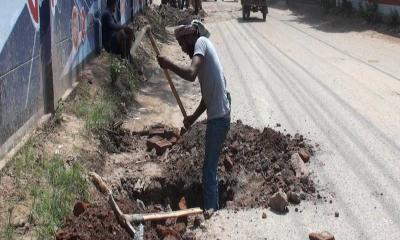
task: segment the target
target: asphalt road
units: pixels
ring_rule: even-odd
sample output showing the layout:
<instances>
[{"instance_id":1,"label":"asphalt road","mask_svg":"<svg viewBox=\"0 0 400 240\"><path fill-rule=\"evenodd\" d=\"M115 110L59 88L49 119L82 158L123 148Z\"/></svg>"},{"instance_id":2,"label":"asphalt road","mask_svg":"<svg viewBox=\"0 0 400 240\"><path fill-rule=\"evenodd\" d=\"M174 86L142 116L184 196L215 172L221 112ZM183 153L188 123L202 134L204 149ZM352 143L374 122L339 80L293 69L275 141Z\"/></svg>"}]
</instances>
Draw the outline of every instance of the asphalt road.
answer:
<instances>
[{"instance_id":1,"label":"asphalt road","mask_svg":"<svg viewBox=\"0 0 400 240\"><path fill-rule=\"evenodd\" d=\"M308 232L327 230L335 235L336 239L400 239L400 47L399 40L370 31L364 31L325 29L317 24L284 8L282 4L277 8L271 8L266 22L261 21L261 13L251 14L256 17L247 23L241 20L240 2L207 2L202 5L210 15L207 21L216 47L221 59L233 99L233 120L240 119L245 123L261 128L269 125L292 134L299 132L315 144L319 144L319 149L310 166L322 196L327 198L329 202L321 201L302 202L297 213L292 206L288 215L278 215L263 209L254 209L237 213L222 211L207 222L208 230L199 232L199 237L213 239L308 239ZM262 212L267 212L267 219L261 219ZM339 218L333 215L339 211ZM275 127L278 122L282 127Z\"/></svg>"}]
</instances>

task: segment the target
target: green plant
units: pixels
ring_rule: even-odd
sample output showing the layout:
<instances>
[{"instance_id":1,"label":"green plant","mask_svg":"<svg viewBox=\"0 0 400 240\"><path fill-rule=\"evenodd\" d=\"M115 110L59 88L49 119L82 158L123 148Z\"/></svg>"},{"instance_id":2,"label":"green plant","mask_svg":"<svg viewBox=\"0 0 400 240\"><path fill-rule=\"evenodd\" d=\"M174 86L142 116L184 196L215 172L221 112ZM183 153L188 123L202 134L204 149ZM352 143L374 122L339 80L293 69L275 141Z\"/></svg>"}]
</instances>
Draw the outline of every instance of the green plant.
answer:
<instances>
[{"instance_id":1,"label":"green plant","mask_svg":"<svg viewBox=\"0 0 400 240\"><path fill-rule=\"evenodd\" d=\"M52 122L57 125L61 124L61 123L63 120L64 104L64 102L61 98L58 100L57 107L55 110L53 117Z\"/></svg>"},{"instance_id":2,"label":"green plant","mask_svg":"<svg viewBox=\"0 0 400 240\"><path fill-rule=\"evenodd\" d=\"M11 209L8 209L8 222L6 226L0 233L1 240L2 239L13 239L13 236L15 232L16 228L11 223L11 217L13 210L13 208L9 208Z\"/></svg>"},{"instance_id":3,"label":"green plant","mask_svg":"<svg viewBox=\"0 0 400 240\"><path fill-rule=\"evenodd\" d=\"M6 224L8 225L4 228L0 234L1 239L5 239L9 240L13 239L13 236L15 232L16 228L11 224Z\"/></svg>"},{"instance_id":4,"label":"green plant","mask_svg":"<svg viewBox=\"0 0 400 240\"><path fill-rule=\"evenodd\" d=\"M123 65L120 59L117 57L113 55L110 55L110 69L111 79L113 83L115 83L120 75L122 71Z\"/></svg>"}]
</instances>

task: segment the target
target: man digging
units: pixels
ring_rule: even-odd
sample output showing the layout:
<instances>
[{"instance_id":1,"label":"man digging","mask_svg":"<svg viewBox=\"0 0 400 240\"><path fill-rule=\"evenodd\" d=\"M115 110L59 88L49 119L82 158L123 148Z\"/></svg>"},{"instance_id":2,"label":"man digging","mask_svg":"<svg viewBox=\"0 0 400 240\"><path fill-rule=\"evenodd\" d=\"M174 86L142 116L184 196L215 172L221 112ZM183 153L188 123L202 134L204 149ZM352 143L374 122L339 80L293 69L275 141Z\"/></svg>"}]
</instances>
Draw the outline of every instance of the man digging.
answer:
<instances>
[{"instance_id":1,"label":"man digging","mask_svg":"<svg viewBox=\"0 0 400 240\"><path fill-rule=\"evenodd\" d=\"M203 112L207 110L207 123L205 149L205 153L202 176L203 192L203 208L205 212L205 217L208 218L219 208L218 189L218 179L217 174L219 158L227 133L230 127L230 114L231 110L230 101L230 97L226 90L226 82L224 77L223 70L215 49L212 43L208 38L210 34L201 22L195 20L189 25L184 25L180 26L175 29L175 36L181 47L182 51L189 55L192 61L190 66L179 66L164 56L159 56L158 61L161 67L172 71L187 81L194 82L197 76L201 87L202 100L194 113L183 120L184 125L187 129L198 119Z\"/></svg>"}]
</instances>

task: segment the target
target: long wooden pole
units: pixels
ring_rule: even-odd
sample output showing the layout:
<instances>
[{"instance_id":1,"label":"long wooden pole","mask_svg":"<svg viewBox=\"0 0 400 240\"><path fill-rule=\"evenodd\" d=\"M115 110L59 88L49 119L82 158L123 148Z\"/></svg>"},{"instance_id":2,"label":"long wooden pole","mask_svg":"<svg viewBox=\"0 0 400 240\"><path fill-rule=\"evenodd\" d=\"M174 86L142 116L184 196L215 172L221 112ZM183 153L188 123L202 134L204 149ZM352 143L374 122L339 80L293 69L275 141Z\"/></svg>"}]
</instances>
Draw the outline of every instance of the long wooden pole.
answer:
<instances>
[{"instance_id":1,"label":"long wooden pole","mask_svg":"<svg viewBox=\"0 0 400 240\"><path fill-rule=\"evenodd\" d=\"M181 111L185 119L187 116L187 115L183 105L178 94L167 69L163 69L165 76L166 77L169 84L178 104ZM157 56L161 55L157 45L157 44L150 30L149 31L148 29L147 34L150 40L154 50Z\"/></svg>"}]
</instances>

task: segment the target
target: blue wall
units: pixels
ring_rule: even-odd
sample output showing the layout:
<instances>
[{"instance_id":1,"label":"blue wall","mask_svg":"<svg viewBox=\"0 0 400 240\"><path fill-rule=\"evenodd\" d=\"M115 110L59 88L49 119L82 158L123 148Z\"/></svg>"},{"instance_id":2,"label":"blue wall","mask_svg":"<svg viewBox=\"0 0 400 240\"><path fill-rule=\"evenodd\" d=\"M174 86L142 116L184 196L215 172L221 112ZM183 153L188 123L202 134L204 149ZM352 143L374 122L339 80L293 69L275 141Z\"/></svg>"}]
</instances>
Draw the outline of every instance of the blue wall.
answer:
<instances>
[{"instance_id":1,"label":"blue wall","mask_svg":"<svg viewBox=\"0 0 400 240\"><path fill-rule=\"evenodd\" d=\"M0 158L3 150L3 144L30 119L37 114L43 112L43 84L41 50L42 44L40 36L41 15L43 0L9 0L1 2L0 15L3 19L0 23ZM82 66L95 50L95 42L94 17L96 12L100 12L106 7L106 0L50 0L51 53L54 93L55 103L76 80L78 66ZM117 17L121 23L128 23L143 7L146 0L120 0Z\"/></svg>"}]
</instances>

